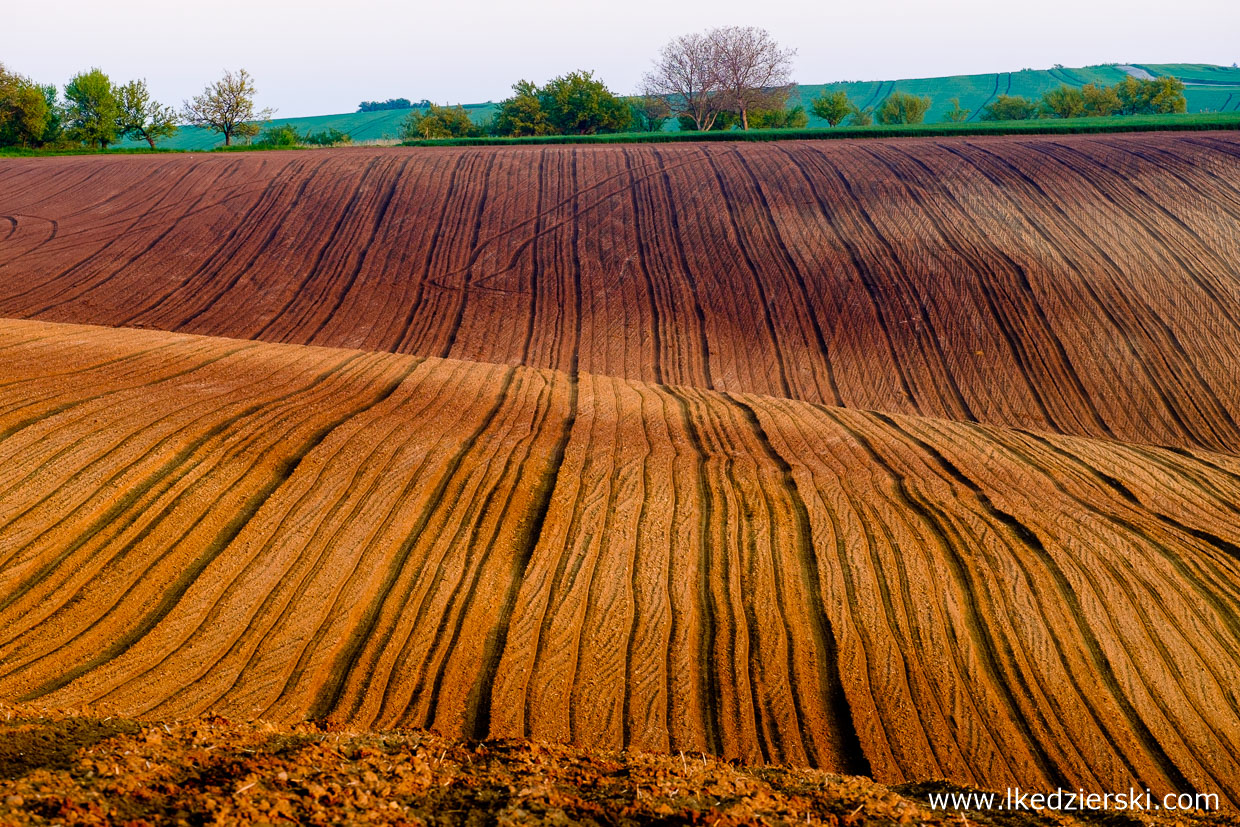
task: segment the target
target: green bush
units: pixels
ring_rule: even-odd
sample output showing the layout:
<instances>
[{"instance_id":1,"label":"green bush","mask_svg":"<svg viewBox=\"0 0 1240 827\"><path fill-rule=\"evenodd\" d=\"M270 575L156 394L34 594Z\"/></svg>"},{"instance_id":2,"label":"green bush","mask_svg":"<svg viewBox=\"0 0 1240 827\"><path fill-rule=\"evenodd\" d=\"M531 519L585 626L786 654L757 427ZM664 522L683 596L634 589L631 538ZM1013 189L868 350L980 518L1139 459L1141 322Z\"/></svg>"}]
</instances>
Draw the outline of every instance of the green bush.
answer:
<instances>
[{"instance_id":1,"label":"green bush","mask_svg":"<svg viewBox=\"0 0 1240 827\"><path fill-rule=\"evenodd\" d=\"M751 128L766 129L776 129L803 128L808 126L808 116L803 106L797 105L787 109L757 109L749 112L749 123Z\"/></svg>"},{"instance_id":2,"label":"green bush","mask_svg":"<svg viewBox=\"0 0 1240 827\"><path fill-rule=\"evenodd\" d=\"M873 123L873 107L860 108L853 106L849 125L853 127L870 127Z\"/></svg>"},{"instance_id":3,"label":"green bush","mask_svg":"<svg viewBox=\"0 0 1240 827\"><path fill-rule=\"evenodd\" d=\"M272 148L283 148L299 146L303 141L302 136L291 124L279 124L277 125L269 125L264 128L254 143L258 146Z\"/></svg>"},{"instance_id":4,"label":"green bush","mask_svg":"<svg viewBox=\"0 0 1240 827\"><path fill-rule=\"evenodd\" d=\"M947 123L962 123L968 120L971 110L962 108L958 98L953 98L949 101L953 107L946 111L944 118Z\"/></svg>"},{"instance_id":5,"label":"green bush","mask_svg":"<svg viewBox=\"0 0 1240 827\"><path fill-rule=\"evenodd\" d=\"M305 134L302 138L303 142L309 145L318 146L340 146L352 144L352 139L350 135L334 128L330 128L323 131Z\"/></svg>"}]
</instances>

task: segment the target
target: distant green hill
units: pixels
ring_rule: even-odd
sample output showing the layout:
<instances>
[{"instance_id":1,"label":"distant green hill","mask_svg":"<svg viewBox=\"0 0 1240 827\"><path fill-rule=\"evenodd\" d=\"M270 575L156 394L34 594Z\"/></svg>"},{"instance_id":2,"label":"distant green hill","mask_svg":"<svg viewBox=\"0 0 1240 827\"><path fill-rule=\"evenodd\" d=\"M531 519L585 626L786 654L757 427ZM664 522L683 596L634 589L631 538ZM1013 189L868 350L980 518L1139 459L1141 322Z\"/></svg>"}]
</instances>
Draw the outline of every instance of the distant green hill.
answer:
<instances>
[{"instance_id":1,"label":"distant green hill","mask_svg":"<svg viewBox=\"0 0 1240 827\"><path fill-rule=\"evenodd\" d=\"M983 107L1001 93L1036 97L1061 84L1079 87L1087 83L1110 85L1122 80L1132 70L1157 76L1171 75L1185 82L1188 112L1240 112L1240 68L1201 64L1131 64L1128 71L1115 64L1076 68L1055 67L1051 69L928 78L799 85L793 93L791 104L803 103L809 111L809 101L825 90L844 89L855 104L864 107L877 105L895 90L929 96L934 100L926 119L928 123L941 121L953 98L958 98L962 107L971 111L969 120L977 120ZM272 124L291 124L302 133L334 129L350 134L355 142L398 138L404 120L411 110L391 110L387 111L273 119ZM223 144L221 137L200 128L182 128L176 136L161 143L161 147L203 151ZM494 103L464 105L476 122L488 119L496 107ZM828 125L811 113L809 117L811 128Z\"/></svg>"}]
</instances>

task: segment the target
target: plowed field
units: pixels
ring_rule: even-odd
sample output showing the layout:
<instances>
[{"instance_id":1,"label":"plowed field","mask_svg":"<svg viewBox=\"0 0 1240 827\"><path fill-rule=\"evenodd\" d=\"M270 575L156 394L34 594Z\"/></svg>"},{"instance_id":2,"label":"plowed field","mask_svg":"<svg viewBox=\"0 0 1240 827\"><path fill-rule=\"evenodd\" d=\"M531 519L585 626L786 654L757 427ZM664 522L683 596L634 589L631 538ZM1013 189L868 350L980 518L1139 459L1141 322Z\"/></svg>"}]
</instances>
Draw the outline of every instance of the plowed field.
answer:
<instances>
[{"instance_id":1,"label":"plowed field","mask_svg":"<svg viewBox=\"0 0 1240 827\"><path fill-rule=\"evenodd\" d=\"M893 783L938 777L981 787L1200 790L1240 804L1240 140L1232 136L1133 136L804 144L298 152L202 156L32 159L0 162L0 669L0 699L158 719L216 713L239 719L315 720L361 728L421 727L476 738L516 737L821 767Z\"/></svg>"}]
</instances>

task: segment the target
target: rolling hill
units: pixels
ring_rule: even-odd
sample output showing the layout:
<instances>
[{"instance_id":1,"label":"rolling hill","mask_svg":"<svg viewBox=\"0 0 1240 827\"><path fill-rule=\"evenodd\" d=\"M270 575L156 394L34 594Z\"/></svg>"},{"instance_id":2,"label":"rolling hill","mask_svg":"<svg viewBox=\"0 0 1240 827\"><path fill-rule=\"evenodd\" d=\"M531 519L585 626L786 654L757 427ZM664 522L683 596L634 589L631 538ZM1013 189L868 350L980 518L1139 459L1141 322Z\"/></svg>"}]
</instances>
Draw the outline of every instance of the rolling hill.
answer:
<instances>
[{"instance_id":1,"label":"rolling hill","mask_svg":"<svg viewBox=\"0 0 1240 827\"><path fill-rule=\"evenodd\" d=\"M931 96L933 104L926 117L927 124L942 121L952 98L958 98L962 107L971 110L970 120L977 120L982 108L999 94L1023 95L1035 98L1062 84L1078 87L1088 83L1111 85L1127 77L1127 72L1113 64L1079 68L1061 68L931 78L797 85L789 103L805 105L811 127L827 127L827 122L810 113L810 101L824 91L844 90L857 106L878 106L893 90ZM1171 75L1185 81L1188 112L1240 112L1240 69L1206 64L1141 64L1132 68L1156 76ZM273 124L290 124L303 133L336 129L351 135L356 143L398 138L410 110L389 111L272 119ZM223 144L222 137L202 129L187 127L160 145L168 148L188 150L207 150ZM474 121L483 122L495 112L495 102L464 105ZM672 131L679 127L671 121L665 127ZM140 146L142 142L129 142L123 145Z\"/></svg>"},{"instance_id":2,"label":"rolling hill","mask_svg":"<svg viewBox=\"0 0 1240 827\"><path fill-rule=\"evenodd\" d=\"M87 707L156 719L206 713L363 727L415 726L464 737L520 737L821 767L894 783L942 776L967 785L1217 792L1231 808L1240 803L1240 315L1240 138L1224 133L627 146L394 149L5 160L0 195L0 698L63 708Z\"/></svg>"}]
</instances>

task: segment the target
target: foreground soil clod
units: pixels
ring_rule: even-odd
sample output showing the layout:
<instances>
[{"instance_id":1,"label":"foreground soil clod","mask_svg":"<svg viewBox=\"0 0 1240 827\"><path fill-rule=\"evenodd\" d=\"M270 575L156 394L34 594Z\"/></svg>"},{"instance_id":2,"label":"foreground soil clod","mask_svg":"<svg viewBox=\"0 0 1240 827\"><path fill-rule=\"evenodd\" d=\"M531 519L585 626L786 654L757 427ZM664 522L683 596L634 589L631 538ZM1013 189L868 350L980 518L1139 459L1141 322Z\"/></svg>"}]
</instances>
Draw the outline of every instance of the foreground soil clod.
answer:
<instances>
[{"instance_id":1,"label":"foreground soil clod","mask_svg":"<svg viewBox=\"0 0 1240 827\"><path fill-rule=\"evenodd\" d=\"M1065 816L931 810L925 793L959 788L940 782L890 789L869 780L811 770L744 766L699 755L664 755L636 752L588 752L566 746L511 739L467 743L416 731L358 733L307 724L279 726L264 722L238 723L215 717L182 721L144 722L54 712L29 706L0 704L0 824L263 824L267 823L472 824L825 824L830 825L1075 824ZM1177 820L1134 821L1111 815L1098 823L1235 824L1229 817L1194 813ZM13 761L13 754L33 740L61 745Z\"/></svg>"}]
</instances>

